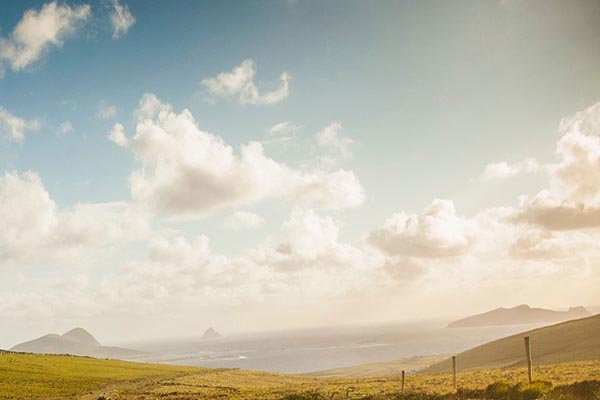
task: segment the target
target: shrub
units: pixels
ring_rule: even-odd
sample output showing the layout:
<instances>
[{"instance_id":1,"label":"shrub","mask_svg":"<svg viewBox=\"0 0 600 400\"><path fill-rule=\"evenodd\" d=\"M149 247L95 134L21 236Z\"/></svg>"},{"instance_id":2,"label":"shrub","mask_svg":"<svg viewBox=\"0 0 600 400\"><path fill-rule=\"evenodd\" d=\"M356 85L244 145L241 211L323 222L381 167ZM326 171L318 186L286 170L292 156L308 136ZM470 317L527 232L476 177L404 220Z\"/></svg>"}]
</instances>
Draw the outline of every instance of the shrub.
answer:
<instances>
[{"instance_id":1,"label":"shrub","mask_svg":"<svg viewBox=\"0 0 600 400\"><path fill-rule=\"evenodd\" d=\"M520 383L513 387L512 392L511 390L510 400L535 400L541 398L552 390L552 383L545 381L534 381L529 384L524 384Z\"/></svg>"},{"instance_id":2,"label":"shrub","mask_svg":"<svg viewBox=\"0 0 600 400\"><path fill-rule=\"evenodd\" d=\"M486 399L501 400L505 400L510 399L511 392L513 388L510 384L504 381L497 381L487 386L485 390L484 395Z\"/></svg>"},{"instance_id":3,"label":"shrub","mask_svg":"<svg viewBox=\"0 0 600 400\"><path fill-rule=\"evenodd\" d=\"M322 395L322 394L315 390L310 390L312 391L307 391L296 393L285 395L285 396L280 399L282 400L327 400L325 396Z\"/></svg>"},{"instance_id":4,"label":"shrub","mask_svg":"<svg viewBox=\"0 0 600 400\"><path fill-rule=\"evenodd\" d=\"M600 399L600 381L595 380L593 381L585 381L579 382L569 385L560 386L554 389L550 395L549 399L566 399L589 400L596 400Z\"/></svg>"}]
</instances>

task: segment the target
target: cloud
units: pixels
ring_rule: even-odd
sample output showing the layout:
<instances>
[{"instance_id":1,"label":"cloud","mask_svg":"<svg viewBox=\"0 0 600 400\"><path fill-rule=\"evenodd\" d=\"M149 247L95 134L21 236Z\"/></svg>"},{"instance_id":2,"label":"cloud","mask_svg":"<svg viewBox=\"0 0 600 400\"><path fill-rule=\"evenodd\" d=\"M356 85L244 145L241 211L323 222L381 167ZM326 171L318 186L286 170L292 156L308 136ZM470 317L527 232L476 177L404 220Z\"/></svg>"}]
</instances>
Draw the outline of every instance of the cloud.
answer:
<instances>
[{"instance_id":1,"label":"cloud","mask_svg":"<svg viewBox=\"0 0 600 400\"><path fill-rule=\"evenodd\" d=\"M227 217L223 222L222 227L226 229L237 230L246 229L250 228L253 229L261 227L265 223L264 219L260 216L254 213L243 211L237 211Z\"/></svg>"},{"instance_id":2,"label":"cloud","mask_svg":"<svg viewBox=\"0 0 600 400\"><path fill-rule=\"evenodd\" d=\"M600 227L600 105L596 104L565 119L561 123L562 137L558 142L556 151L560 159L558 163L544 166L549 171L550 181L550 186L532 197L522 196L519 208L513 217L513 221L535 225L552 230L568 230Z\"/></svg>"},{"instance_id":3,"label":"cloud","mask_svg":"<svg viewBox=\"0 0 600 400\"><path fill-rule=\"evenodd\" d=\"M294 209L276 237L268 239L258 246L233 256L216 255L211 251L208 237L200 235L190 239L177 235L170 237L159 237L152 241L145 257L128 263L122 271L105 283L106 296L119 304L131 305L135 301L137 312L142 308L154 313L158 308L176 304L178 308L190 303L195 307L218 304L222 307L254 303L263 303L268 299L284 300L342 296L350 291L371 290L363 286L369 281L375 287L390 284L383 268L384 260L380 254L367 249L362 249L340 241L338 224L330 217L320 216L313 210Z\"/></svg>"},{"instance_id":4,"label":"cloud","mask_svg":"<svg viewBox=\"0 0 600 400\"><path fill-rule=\"evenodd\" d=\"M0 127L7 136L9 140L20 144L24 142L26 132L36 131L40 129L41 125L37 119L27 120L17 117L2 107L0 107Z\"/></svg>"},{"instance_id":5,"label":"cloud","mask_svg":"<svg viewBox=\"0 0 600 400\"><path fill-rule=\"evenodd\" d=\"M149 228L144 217L125 203L79 203L69 208L59 208L46 190L39 176L31 171L20 174L8 172L0 176L0 218L2 225L0 232L0 266L4 261L31 262L81 256L91 249L112 245L116 242L134 237L140 238Z\"/></svg>"},{"instance_id":6,"label":"cloud","mask_svg":"<svg viewBox=\"0 0 600 400\"><path fill-rule=\"evenodd\" d=\"M261 92L254 81L255 71L254 61L250 59L246 59L238 66L229 72L222 72L215 77L203 79L201 83L212 96L230 99L234 99L241 104L262 105L269 105L277 103L288 97L289 93L289 83L291 80L291 75L284 71L280 76L280 86L271 91Z\"/></svg>"},{"instance_id":7,"label":"cloud","mask_svg":"<svg viewBox=\"0 0 600 400\"><path fill-rule=\"evenodd\" d=\"M471 222L457 215L452 201L436 199L424 210L423 215L409 214L402 212L396 213L387 219L382 227L376 229L368 235L367 240L373 246L390 255L399 255L424 258L439 258L459 256L465 254L469 248L473 239L473 226Z\"/></svg>"},{"instance_id":8,"label":"cloud","mask_svg":"<svg viewBox=\"0 0 600 400\"><path fill-rule=\"evenodd\" d=\"M126 137L123 125L116 123L111 130L108 135L109 140L113 141L113 142L122 147L126 148L129 144L129 139Z\"/></svg>"},{"instance_id":9,"label":"cloud","mask_svg":"<svg viewBox=\"0 0 600 400\"><path fill-rule=\"evenodd\" d=\"M358 180L351 171L340 170L329 172L317 170L295 170L266 156L260 143L254 141L242 146L239 155L218 136L200 130L188 109L176 114L170 105L162 102L152 94L145 94L136 112L138 121L135 134L127 146L143 166L130 176L130 188L133 199L146 205L160 214L168 216L196 217L212 210L228 206L237 206L268 199L285 198L294 204L329 209L335 209L359 206L365 199L364 191ZM114 133L113 138L122 141L119 133Z\"/></svg>"},{"instance_id":10,"label":"cloud","mask_svg":"<svg viewBox=\"0 0 600 400\"><path fill-rule=\"evenodd\" d=\"M113 0L113 7L114 9L110 17L111 22L113 29L113 39L117 39L126 34L131 27L135 24L136 20L129 10L128 6L120 4L118 0Z\"/></svg>"},{"instance_id":11,"label":"cloud","mask_svg":"<svg viewBox=\"0 0 600 400\"><path fill-rule=\"evenodd\" d=\"M117 113L118 112L117 107L102 100L99 104L97 108L96 115L98 118L105 119L109 119L114 117Z\"/></svg>"},{"instance_id":12,"label":"cloud","mask_svg":"<svg viewBox=\"0 0 600 400\"><path fill-rule=\"evenodd\" d=\"M4 62L8 63L13 71L19 71L29 66L38 60L53 47L61 47L65 39L73 35L79 23L87 20L91 11L90 5L85 4L72 7L66 4L59 4L55 1L43 5L40 11L32 9L27 10L8 38L0 38L0 64Z\"/></svg>"},{"instance_id":13,"label":"cloud","mask_svg":"<svg viewBox=\"0 0 600 400\"><path fill-rule=\"evenodd\" d=\"M294 138L295 134L302 129L302 127L293 123L290 121L286 121L274 125L270 127L267 131L267 138L260 142L267 145L273 145L286 146L290 144Z\"/></svg>"},{"instance_id":14,"label":"cloud","mask_svg":"<svg viewBox=\"0 0 600 400\"><path fill-rule=\"evenodd\" d=\"M528 158L518 163L512 164L504 161L487 165L483 173L480 178L481 180L486 181L494 179L507 179L523 173L537 173L542 169L534 158Z\"/></svg>"},{"instance_id":15,"label":"cloud","mask_svg":"<svg viewBox=\"0 0 600 400\"><path fill-rule=\"evenodd\" d=\"M70 121L67 121L60 123L58 129L57 127L56 133L59 135L65 135L74 131L74 127Z\"/></svg>"},{"instance_id":16,"label":"cloud","mask_svg":"<svg viewBox=\"0 0 600 400\"><path fill-rule=\"evenodd\" d=\"M573 256L583 254L586 248L591 248L595 246L596 241L589 236L577 233L575 234L568 234L552 232L538 229L531 229L521 233L511 246L508 253L515 259L536 260L546 260L572 258Z\"/></svg>"},{"instance_id":17,"label":"cloud","mask_svg":"<svg viewBox=\"0 0 600 400\"><path fill-rule=\"evenodd\" d=\"M274 125L268 129L267 133L270 135L282 135L286 136L294 133L301 129L301 126L295 124L290 121L286 121Z\"/></svg>"},{"instance_id":18,"label":"cloud","mask_svg":"<svg viewBox=\"0 0 600 400\"><path fill-rule=\"evenodd\" d=\"M324 128L316 134L316 141L318 146L326 152L325 155L321 156L321 161L328 165L335 165L342 161L349 159L352 155L352 149L355 145L354 141L344 135L342 125L338 122L334 122Z\"/></svg>"}]
</instances>

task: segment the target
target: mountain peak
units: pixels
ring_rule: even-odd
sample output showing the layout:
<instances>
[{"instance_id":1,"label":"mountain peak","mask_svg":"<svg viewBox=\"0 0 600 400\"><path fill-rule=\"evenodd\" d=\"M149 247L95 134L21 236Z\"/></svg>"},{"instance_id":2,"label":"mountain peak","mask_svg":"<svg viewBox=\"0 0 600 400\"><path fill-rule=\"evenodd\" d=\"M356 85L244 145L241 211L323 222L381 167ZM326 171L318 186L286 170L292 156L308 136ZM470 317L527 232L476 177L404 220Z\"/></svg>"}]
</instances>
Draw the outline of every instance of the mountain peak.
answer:
<instances>
[{"instance_id":1,"label":"mountain peak","mask_svg":"<svg viewBox=\"0 0 600 400\"><path fill-rule=\"evenodd\" d=\"M79 343L91 346L100 346L100 344L89 332L82 328L78 327L63 334L62 337Z\"/></svg>"},{"instance_id":2,"label":"mountain peak","mask_svg":"<svg viewBox=\"0 0 600 400\"><path fill-rule=\"evenodd\" d=\"M222 335L211 327L209 327L204 333L202 337L202 339L218 339L223 337Z\"/></svg>"}]
</instances>

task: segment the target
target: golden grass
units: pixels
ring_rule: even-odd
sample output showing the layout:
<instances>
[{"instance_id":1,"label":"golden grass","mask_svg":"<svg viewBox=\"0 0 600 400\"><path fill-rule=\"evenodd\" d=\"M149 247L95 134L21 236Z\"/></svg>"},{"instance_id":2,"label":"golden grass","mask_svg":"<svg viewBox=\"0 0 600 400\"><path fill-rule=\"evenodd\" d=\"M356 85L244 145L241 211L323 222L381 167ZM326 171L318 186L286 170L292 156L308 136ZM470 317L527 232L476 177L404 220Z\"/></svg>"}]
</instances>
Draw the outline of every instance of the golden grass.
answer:
<instances>
[{"instance_id":1,"label":"golden grass","mask_svg":"<svg viewBox=\"0 0 600 400\"><path fill-rule=\"evenodd\" d=\"M329 399L359 399L368 395L385 396L400 391L400 380L398 376L391 376L375 378L323 378L229 369L210 369L161 365L65 356L0 353L0 399L70 399L77 398L97 400L101 396L112 399L152 400L231 399L279 399L288 394L316 390ZM551 381L555 386L585 380L600 379L600 360L535 367L534 371L536 379ZM483 388L495 381L502 380L514 383L525 381L527 376L524 368L460 372L458 376L459 387L468 388ZM450 374L407 375L406 390L430 393L446 393L452 391Z\"/></svg>"}]
</instances>

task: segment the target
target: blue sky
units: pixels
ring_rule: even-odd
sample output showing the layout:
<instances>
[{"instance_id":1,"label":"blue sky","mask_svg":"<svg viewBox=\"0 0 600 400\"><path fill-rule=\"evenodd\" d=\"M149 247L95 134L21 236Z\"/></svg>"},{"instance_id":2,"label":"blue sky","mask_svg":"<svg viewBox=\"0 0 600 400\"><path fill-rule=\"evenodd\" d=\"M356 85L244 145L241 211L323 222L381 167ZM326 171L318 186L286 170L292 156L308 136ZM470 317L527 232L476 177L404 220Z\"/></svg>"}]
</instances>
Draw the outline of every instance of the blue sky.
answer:
<instances>
[{"instance_id":1,"label":"blue sky","mask_svg":"<svg viewBox=\"0 0 600 400\"><path fill-rule=\"evenodd\" d=\"M1 292L13 327L0 344L16 338L21 330L58 329L83 320L92 326L102 319L118 318L121 302L100 286L135 286L124 277L133 270L141 275L130 279L149 285L141 291L165 292L131 308L133 314L157 301L171 304L156 313L145 313L152 321L179 309L181 322L187 319L186 308L217 303L223 312L194 323L232 327L242 311L249 319L241 329L322 324L342 308L363 302L356 321L401 319L414 316L386 312L380 305L400 302L415 291L444 293L465 274L498 282L489 295L483 290L472 293L482 307L497 306L509 284L490 275L489 269L503 277L524 274L542 282L562 276L576 280L574 265L596 265L587 243L595 238L595 230L561 229L521 216L533 207L533 198L547 188L555 201L594 208L595 196L576 198L553 166L569 158L556 152L558 141L579 128L559 127L562 119L588 109L579 118L593 120L600 84L600 3L593 1L419 1L297 1L214 2L186 1L173 2L113 1L52 3L29 1L2 2L0 17L0 60L4 73L0 83L0 107L21 121L36 121L38 129L27 130L21 144L10 139L6 124L0 124L0 168L22 186L28 170L40 178L33 186L44 191L54 203L51 234L17 242L23 225L12 227L17 236L6 236L0 256ZM148 132L140 128L139 108L145 93L152 93L165 110L182 119L186 108L201 132L213 133L240 158L241 146L261 142L265 158L291 169L272 182L278 170L234 162L242 177L214 175L221 182L247 178L260 187L212 203L200 177L208 164L192 167L193 198L185 198L177 183L163 187L159 176L150 176L138 194L129 183L133 173L151 171L159 163L176 163L157 146L147 146ZM43 49L22 68L13 68L15 28L32 13L39 13L50 4L62 12L66 28L41 27L58 32L58 43L40 42ZM169 261L150 258L162 240L181 255L202 245L193 239L200 234L210 239L210 255L203 271L170 273ZM234 95L212 92L205 82L244 64L249 59L254 73ZM112 236L114 225L64 232L64 217L72 224L113 218L122 222L131 213L144 230ZM295 281L288 307L303 309L302 319L292 322L277 316L285 311L264 306L264 291L275 293ZM582 298L565 294L552 299L525 295L532 288L525 287L514 301L553 306L592 302L591 287L581 287ZM504 249L471 243L474 236L484 237L492 218L506 230ZM185 132L173 150L175 159L197 145L197 132ZM91 294L78 308L62 295L64 285ZM284 122L296 127L283 146L268 129ZM347 272L347 287L331 289L333 263ZM268 105L259 97L279 90L284 72L292 76L284 93ZM319 187L319 202L298 199L306 181ZM66 254L33 256L36 250L59 240ZM189 275L200 276L209 269L229 283L209 283L206 277L188 287ZM99 217L88 209L74 214L78 204L112 207L109 216ZM292 267L272 254L298 243ZM227 230L223 222L236 211L242 213L245 226ZM312 242L332 241L322 254L299 254ZM128 144L120 147L107 137L121 123ZM418 314L445 315L452 310L437 310L432 296ZM302 308L307 297L332 305L313 317L312 303ZM111 19L117 8L128 11L120 34ZM525 256L514 249L523 242L545 241ZM257 87L258 99L244 103L238 93ZM261 281L251 288L231 283L241 278ZM165 122L153 113L153 124L172 136ZM333 138L319 140L319 133L334 125ZM185 205L186 210L163 206L167 198ZM5 177L5 198L17 196ZM361 296L377 292L375 303L367 304ZM180 263L198 266L196 253ZM351 173L354 179L340 181L339 170ZM48 298L57 299L47 310L39 311ZM427 208L442 226L428 220ZM256 167L249 179L242 171ZM65 15L80 10L79 19ZM552 256L538 254L552 247ZM35 27L24 33L35 38ZM528 223L505 223L520 218ZM223 265L235 265L235 274ZM182 172L174 167L164 174ZM437 198L451 203L432 203Z\"/></svg>"}]
</instances>

